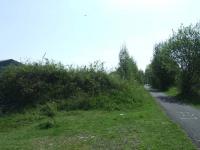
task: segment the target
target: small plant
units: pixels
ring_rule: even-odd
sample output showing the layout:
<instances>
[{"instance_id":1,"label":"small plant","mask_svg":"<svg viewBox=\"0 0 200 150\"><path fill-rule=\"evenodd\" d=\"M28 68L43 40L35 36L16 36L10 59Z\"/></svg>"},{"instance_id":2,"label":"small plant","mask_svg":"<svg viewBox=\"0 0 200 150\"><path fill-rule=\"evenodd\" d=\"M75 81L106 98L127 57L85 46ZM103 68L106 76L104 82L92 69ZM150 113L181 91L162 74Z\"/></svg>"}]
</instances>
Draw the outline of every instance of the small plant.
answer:
<instances>
[{"instance_id":1,"label":"small plant","mask_svg":"<svg viewBox=\"0 0 200 150\"><path fill-rule=\"evenodd\" d=\"M54 111L52 107L51 109L51 106L47 104L43 106L42 107L40 110L40 114L50 118L53 118L55 116L55 112Z\"/></svg>"},{"instance_id":2,"label":"small plant","mask_svg":"<svg viewBox=\"0 0 200 150\"><path fill-rule=\"evenodd\" d=\"M56 124L56 122L54 118L55 114L55 112L50 104L45 104L45 105L41 107L40 111L40 115L43 116L47 117L48 120L45 122L39 124L38 127L41 129L48 129L54 127Z\"/></svg>"}]
</instances>

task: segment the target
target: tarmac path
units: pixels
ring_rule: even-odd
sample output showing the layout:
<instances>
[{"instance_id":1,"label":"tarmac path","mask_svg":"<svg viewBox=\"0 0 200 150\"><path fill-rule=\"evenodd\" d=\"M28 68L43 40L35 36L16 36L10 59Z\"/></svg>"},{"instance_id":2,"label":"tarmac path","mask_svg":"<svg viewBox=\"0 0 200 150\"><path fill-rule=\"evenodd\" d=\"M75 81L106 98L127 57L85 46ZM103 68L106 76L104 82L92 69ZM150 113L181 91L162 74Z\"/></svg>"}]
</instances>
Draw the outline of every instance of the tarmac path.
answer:
<instances>
[{"instance_id":1,"label":"tarmac path","mask_svg":"<svg viewBox=\"0 0 200 150\"><path fill-rule=\"evenodd\" d=\"M165 111L166 113L173 121L181 126L192 140L197 146L200 150L200 109L198 109L187 104L179 103L174 99L173 98L168 96L162 92L152 89L148 86L145 86L145 87L160 105Z\"/></svg>"}]
</instances>

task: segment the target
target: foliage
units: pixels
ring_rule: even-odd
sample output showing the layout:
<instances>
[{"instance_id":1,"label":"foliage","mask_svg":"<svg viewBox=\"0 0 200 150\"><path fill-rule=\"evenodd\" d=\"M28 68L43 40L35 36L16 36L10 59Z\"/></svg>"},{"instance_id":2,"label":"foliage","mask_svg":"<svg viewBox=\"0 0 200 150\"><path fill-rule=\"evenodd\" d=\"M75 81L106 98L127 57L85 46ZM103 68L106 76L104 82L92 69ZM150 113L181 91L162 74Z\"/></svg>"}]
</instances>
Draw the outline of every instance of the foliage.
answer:
<instances>
[{"instance_id":1,"label":"foliage","mask_svg":"<svg viewBox=\"0 0 200 150\"><path fill-rule=\"evenodd\" d=\"M142 76L142 74L143 76L142 71L139 71L137 66L136 63L133 58L129 56L128 50L125 45L123 45L120 51L119 56L119 68L118 66L117 71L120 76L123 80L127 80L131 81L136 80L141 83L143 82Z\"/></svg>"},{"instance_id":2,"label":"foliage","mask_svg":"<svg viewBox=\"0 0 200 150\"><path fill-rule=\"evenodd\" d=\"M138 70L138 79L139 83L144 84L145 80L145 74L143 70Z\"/></svg>"},{"instance_id":3,"label":"foliage","mask_svg":"<svg viewBox=\"0 0 200 150\"><path fill-rule=\"evenodd\" d=\"M171 56L176 62L179 66L180 70L180 84L181 92L187 94L194 93L200 86L200 58L200 24L198 24L194 26L191 25L187 27L181 26L178 31L178 33L174 32L173 36L169 39L169 44L171 52Z\"/></svg>"},{"instance_id":4,"label":"foliage","mask_svg":"<svg viewBox=\"0 0 200 150\"><path fill-rule=\"evenodd\" d=\"M176 97L180 94L178 89L176 88L178 87L171 87L166 91L165 92L166 94L172 97Z\"/></svg>"},{"instance_id":5,"label":"foliage","mask_svg":"<svg viewBox=\"0 0 200 150\"><path fill-rule=\"evenodd\" d=\"M149 66L148 64L145 70L145 71L144 75L145 73L144 78L144 83L147 84L153 85L153 76L152 67L151 66L153 65L149 64Z\"/></svg>"},{"instance_id":6,"label":"foliage","mask_svg":"<svg viewBox=\"0 0 200 150\"><path fill-rule=\"evenodd\" d=\"M152 79L150 79L151 81L152 86L159 89L165 90L171 86L174 85L176 77L176 75L178 71L178 67L174 61L170 56L170 52L168 47L168 43L160 43L156 45L154 49L154 54L153 59L151 63L151 71L152 75L151 76ZM149 72L150 74L150 69Z\"/></svg>"},{"instance_id":7,"label":"foliage","mask_svg":"<svg viewBox=\"0 0 200 150\"><path fill-rule=\"evenodd\" d=\"M53 108L50 108L52 107L48 104L44 104L46 105L42 105L40 109L40 114L48 117L53 118L55 116L55 112L54 112Z\"/></svg>"},{"instance_id":8,"label":"foliage","mask_svg":"<svg viewBox=\"0 0 200 150\"><path fill-rule=\"evenodd\" d=\"M199 92L200 86L200 48L200 24L194 25L196 26L191 25L187 27L181 26L177 32L173 32L173 35L169 39L162 43L160 43L155 46L154 55L151 63L146 70L145 75L146 82L148 82L154 87L165 90L170 87L177 84L181 93L185 95L192 95Z\"/></svg>"},{"instance_id":9,"label":"foliage","mask_svg":"<svg viewBox=\"0 0 200 150\"><path fill-rule=\"evenodd\" d=\"M59 104L65 103L62 107L66 106L67 110L80 109L101 109L101 108L110 110L114 109L118 109L119 105L129 106L133 107L139 101L143 101L140 99L134 99L133 90L132 86L130 86L128 82L122 80L116 75L111 75L104 71L103 64L98 62L92 64L88 67L82 67L74 68L71 66L65 67L61 64L57 64L52 62L46 61L46 63L31 63L19 66L11 66L5 69L0 75L0 108L5 112L22 110L27 107L35 106L38 104L43 104L47 102L53 101Z\"/></svg>"}]
</instances>

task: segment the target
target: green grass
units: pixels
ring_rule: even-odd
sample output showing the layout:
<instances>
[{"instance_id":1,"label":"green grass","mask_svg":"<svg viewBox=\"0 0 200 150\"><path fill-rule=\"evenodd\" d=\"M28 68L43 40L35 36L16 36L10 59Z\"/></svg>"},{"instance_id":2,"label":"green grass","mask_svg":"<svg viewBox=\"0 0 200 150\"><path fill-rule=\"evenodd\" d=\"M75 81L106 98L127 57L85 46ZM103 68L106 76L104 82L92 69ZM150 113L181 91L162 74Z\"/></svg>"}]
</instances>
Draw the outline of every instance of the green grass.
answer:
<instances>
[{"instance_id":1,"label":"green grass","mask_svg":"<svg viewBox=\"0 0 200 150\"><path fill-rule=\"evenodd\" d=\"M174 97L178 95L179 95L179 93L178 88L174 87L169 88L167 91L164 92L168 95Z\"/></svg>"},{"instance_id":2,"label":"green grass","mask_svg":"<svg viewBox=\"0 0 200 150\"><path fill-rule=\"evenodd\" d=\"M8 116L4 116L0 117L0 150L16 150L18 149L23 150L42 149L55 150L70 149L75 150L82 149L80 150L97 149L109 149L113 150L120 149L133 149L172 150L193 150L195 147L186 135L180 128L180 127L170 121L160 108L154 101L147 92L143 94L145 104L141 107L139 107L132 110L122 111L105 111L101 110L79 111L56 111L54 116L55 124L52 128L46 129L41 129L37 126L50 120L47 117L39 115L38 110L30 110L23 114L15 114Z\"/></svg>"}]
</instances>

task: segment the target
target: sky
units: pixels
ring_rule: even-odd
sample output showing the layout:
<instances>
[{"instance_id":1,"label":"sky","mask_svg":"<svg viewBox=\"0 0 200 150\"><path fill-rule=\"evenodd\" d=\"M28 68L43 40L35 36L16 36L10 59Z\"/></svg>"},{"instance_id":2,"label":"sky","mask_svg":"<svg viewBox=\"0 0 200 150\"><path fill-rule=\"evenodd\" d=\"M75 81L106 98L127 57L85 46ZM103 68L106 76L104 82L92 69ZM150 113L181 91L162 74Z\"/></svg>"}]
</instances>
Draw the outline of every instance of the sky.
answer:
<instances>
[{"instance_id":1,"label":"sky","mask_svg":"<svg viewBox=\"0 0 200 150\"><path fill-rule=\"evenodd\" d=\"M66 65L72 64L75 65L86 65L98 60L105 63L105 68L113 70L118 64L118 55L121 47L124 43L128 49L129 53L134 59L140 69L144 70L146 66L150 63L153 53L153 49L155 44L168 38L172 33L172 29L176 31L182 23L186 26L191 24L195 24L200 21L200 0L0 0L0 60L13 59L23 62L27 60L32 61L40 61L45 53L46 58L60 62Z\"/></svg>"}]
</instances>

